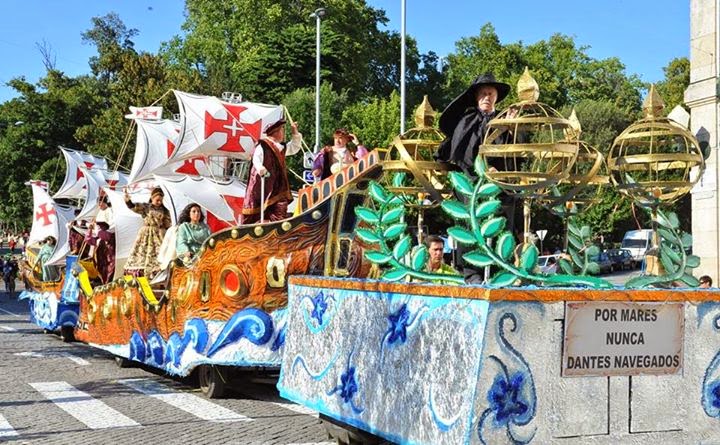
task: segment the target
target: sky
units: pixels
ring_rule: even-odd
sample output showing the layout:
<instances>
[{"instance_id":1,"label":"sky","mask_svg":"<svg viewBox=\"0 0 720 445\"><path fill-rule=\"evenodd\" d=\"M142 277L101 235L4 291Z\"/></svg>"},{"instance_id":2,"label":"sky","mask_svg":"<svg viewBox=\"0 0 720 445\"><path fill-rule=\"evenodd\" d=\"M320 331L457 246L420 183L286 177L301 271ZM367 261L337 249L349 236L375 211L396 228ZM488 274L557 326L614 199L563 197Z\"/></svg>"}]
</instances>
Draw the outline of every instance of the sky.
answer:
<instances>
[{"instance_id":1,"label":"sky","mask_svg":"<svg viewBox=\"0 0 720 445\"><path fill-rule=\"evenodd\" d=\"M643 81L652 82L663 79L662 68L675 57L687 57L689 53L689 0L606 0L602 1L542 0L487 1L481 0L407 0L406 28L408 34L416 39L421 52L433 51L442 56L454 51L455 42L461 38L477 35L485 23L492 22L502 43L522 42L528 44L545 39L556 33L572 36L578 45L589 46L588 55L598 59L617 57L624 63L628 74L637 74ZM94 47L82 43L81 33L91 27L91 18L115 11L129 28L137 28L140 34L134 38L137 50L156 52L164 41L181 32L184 15L182 0L2 0L3 11L0 20L0 103L14 96L13 90L3 84L14 77L24 76L34 83L46 73L36 43L47 42L55 55L57 68L71 76L89 73L88 59L95 53ZM384 9L389 20L387 28L400 30L400 0L366 0L373 7Z\"/></svg>"}]
</instances>

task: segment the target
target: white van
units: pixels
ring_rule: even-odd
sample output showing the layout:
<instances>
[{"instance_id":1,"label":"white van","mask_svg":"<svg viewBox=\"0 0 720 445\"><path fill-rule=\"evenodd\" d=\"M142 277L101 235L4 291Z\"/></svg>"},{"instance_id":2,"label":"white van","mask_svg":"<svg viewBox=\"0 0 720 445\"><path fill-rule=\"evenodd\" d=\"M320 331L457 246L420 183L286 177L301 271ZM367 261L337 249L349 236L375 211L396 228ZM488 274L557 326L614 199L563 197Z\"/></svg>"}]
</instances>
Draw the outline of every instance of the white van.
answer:
<instances>
[{"instance_id":1,"label":"white van","mask_svg":"<svg viewBox=\"0 0 720 445\"><path fill-rule=\"evenodd\" d=\"M630 251L634 261L640 262L643 260L646 253L651 244L653 231L650 229L644 229L640 230L635 230L626 232L622 241L622 249L626 249Z\"/></svg>"}]
</instances>

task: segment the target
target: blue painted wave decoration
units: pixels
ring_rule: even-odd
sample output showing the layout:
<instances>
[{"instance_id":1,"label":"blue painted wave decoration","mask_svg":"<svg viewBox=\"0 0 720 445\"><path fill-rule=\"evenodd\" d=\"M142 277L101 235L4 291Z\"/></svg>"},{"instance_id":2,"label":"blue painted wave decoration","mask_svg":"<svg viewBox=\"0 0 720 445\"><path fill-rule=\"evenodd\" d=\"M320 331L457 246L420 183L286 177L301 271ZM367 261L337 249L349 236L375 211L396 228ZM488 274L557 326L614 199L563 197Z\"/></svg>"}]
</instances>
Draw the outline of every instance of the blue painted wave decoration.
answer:
<instances>
[{"instance_id":1,"label":"blue painted wave decoration","mask_svg":"<svg viewBox=\"0 0 720 445\"><path fill-rule=\"evenodd\" d=\"M720 418L720 351L718 351L713 358L705 371L703 379L701 401L704 411L709 417ZM720 332L720 314L713 316L712 327L716 332Z\"/></svg>"},{"instance_id":2,"label":"blue painted wave decoration","mask_svg":"<svg viewBox=\"0 0 720 445\"><path fill-rule=\"evenodd\" d=\"M520 433L516 432L517 427L528 425L534 419L536 412L536 391L530 367L526 360L510 343L506 337L506 321L513 322L509 332L515 332L518 328L518 318L513 312L506 312L499 317L497 336L501 350L508 356L505 361L495 355L488 356L489 360L496 365L499 369L487 394L488 407L481 414L477 427L477 432L480 442L485 445L489 443L486 437L487 428L504 429L508 439L513 445L524 445L533 440L536 429L527 437L520 437Z\"/></svg>"},{"instance_id":3,"label":"blue painted wave decoration","mask_svg":"<svg viewBox=\"0 0 720 445\"><path fill-rule=\"evenodd\" d=\"M74 327L77 323L79 312L79 304L71 302L66 302L59 300L55 294L51 292L42 293L30 291L24 291L18 296L19 300L28 299L30 317L31 321L43 329L54 330L64 326L70 327Z\"/></svg>"},{"instance_id":4,"label":"blue painted wave decoration","mask_svg":"<svg viewBox=\"0 0 720 445\"><path fill-rule=\"evenodd\" d=\"M273 316L254 308L248 308L234 314L227 322L223 323L194 318L185 323L183 335L174 331L165 341L158 331L153 330L145 335L137 331L133 332L129 341L129 359L137 361L163 369L172 374L184 374L198 364L239 365L255 364L252 359L257 358L257 365L271 365L276 362L279 366L282 349L285 339L284 329L279 330L275 336ZM281 311L275 311L276 318L284 317L285 313ZM261 346L260 350L251 349L248 345ZM242 361L234 362L237 356L242 357Z\"/></svg>"}]
</instances>

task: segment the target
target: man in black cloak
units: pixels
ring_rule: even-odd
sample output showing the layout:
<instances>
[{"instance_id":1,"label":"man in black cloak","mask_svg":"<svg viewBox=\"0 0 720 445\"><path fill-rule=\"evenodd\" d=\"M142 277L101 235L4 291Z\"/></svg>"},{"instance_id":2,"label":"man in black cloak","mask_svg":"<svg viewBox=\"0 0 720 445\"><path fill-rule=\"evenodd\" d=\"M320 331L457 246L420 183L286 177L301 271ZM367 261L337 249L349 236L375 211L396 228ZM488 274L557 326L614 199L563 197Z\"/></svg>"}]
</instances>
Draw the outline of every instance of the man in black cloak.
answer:
<instances>
[{"instance_id":1,"label":"man in black cloak","mask_svg":"<svg viewBox=\"0 0 720 445\"><path fill-rule=\"evenodd\" d=\"M488 123L498 114L495 108L496 102L502 101L508 94L511 89L510 85L497 81L492 73L487 73L477 77L467 90L453 100L443 112L439 121L440 129L446 136L435 155L436 159L452 163L456 165L469 177L474 181L478 179L473 166L479 147L484 141ZM464 264L462 256L467 250L465 246L459 245L456 251L456 264L461 265L467 283L480 284L484 280L481 271L468 264ZM508 222L508 229L512 231L514 226L514 200L510 197L504 197L502 201ZM502 170L502 166L489 165L488 167ZM460 200L465 201L464 197L458 196Z\"/></svg>"},{"instance_id":2,"label":"man in black cloak","mask_svg":"<svg viewBox=\"0 0 720 445\"><path fill-rule=\"evenodd\" d=\"M477 179L473 167L474 160L478 153L478 148L483 142L488 122L496 116L495 104L505 98L510 91L510 85L497 81L492 73L486 73L476 78L469 88L450 103L443 112L439 121L439 127L447 137L441 144L436 155L436 159L456 164L469 176L473 179Z\"/></svg>"}]
</instances>

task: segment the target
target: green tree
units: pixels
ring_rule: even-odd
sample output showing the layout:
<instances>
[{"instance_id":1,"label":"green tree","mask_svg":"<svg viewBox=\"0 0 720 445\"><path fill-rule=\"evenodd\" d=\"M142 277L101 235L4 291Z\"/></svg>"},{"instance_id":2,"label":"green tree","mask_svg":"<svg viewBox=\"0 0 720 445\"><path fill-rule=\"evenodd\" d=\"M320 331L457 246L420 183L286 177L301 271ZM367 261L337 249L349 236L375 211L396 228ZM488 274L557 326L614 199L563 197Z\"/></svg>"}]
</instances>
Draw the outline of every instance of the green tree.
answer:
<instances>
[{"instance_id":1,"label":"green tree","mask_svg":"<svg viewBox=\"0 0 720 445\"><path fill-rule=\"evenodd\" d=\"M448 56L447 86L451 96L459 94L481 73L493 72L497 78L514 86L527 65L540 87L540 100L556 108L571 104L586 99L611 101L617 106L627 111L637 111L640 105L639 89L643 85L636 76L626 76L624 65L616 58L600 60L591 58L587 53L588 47L578 47L572 37L556 34L545 40L528 45L518 42L502 45L491 23L481 27L479 35L460 39L456 44L456 51ZM504 102L508 104L517 100L515 87Z\"/></svg>"},{"instance_id":2,"label":"green tree","mask_svg":"<svg viewBox=\"0 0 720 445\"><path fill-rule=\"evenodd\" d=\"M669 113L675 106L684 104L684 93L690 82L690 65L689 60L685 57L672 59L663 69L665 75L664 79L656 84L657 91L663 99L666 105L665 112Z\"/></svg>"},{"instance_id":3,"label":"green tree","mask_svg":"<svg viewBox=\"0 0 720 445\"><path fill-rule=\"evenodd\" d=\"M0 204L0 220L29 221L32 204L30 188L23 184L31 178L51 181L56 188L64 174L64 168L58 168L61 156L57 146L83 148L73 134L77 125L89 124L102 99L98 94L98 83L91 77L85 76L70 78L58 71L50 70L36 86L21 78L12 79L9 83L20 95L0 105L0 157L3 161L0 165L0 189L7 192ZM39 177L38 172L49 173L56 172L51 176Z\"/></svg>"},{"instance_id":4,"label":"green tree","mask_svg":"<svg viewBox=\"0 0 720 445\"><path fill-rule=\"evenodd\" d=\"M205 80L206 93L217 94L227 90L239 92L251 101L272 101L298 88L311 86L314 75L315 52L314 47L315 21L308 17L318 5L314 0L232 0L220 3L209 0L186 0L187 17L183 27L184 35L174 37L163 46L163 55L173 65L196 68ZM388 22L384 11L368 6L364 0L326 0L323 4L328 14L322 21L323 78L340 90L346 90L352 100L380 95L386 95L399 84L399 34L379 29ZM412 39L409 44L408 65L410 74L415 76L419 58Z\"/></svg>"}]
</instances>

